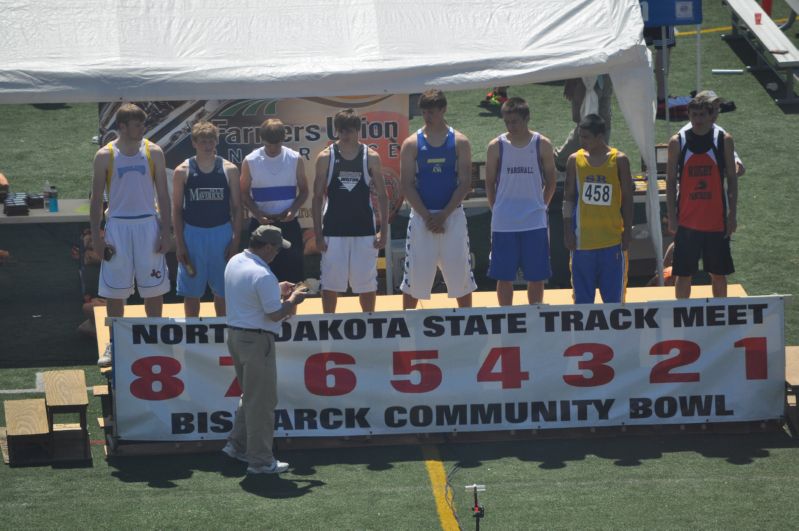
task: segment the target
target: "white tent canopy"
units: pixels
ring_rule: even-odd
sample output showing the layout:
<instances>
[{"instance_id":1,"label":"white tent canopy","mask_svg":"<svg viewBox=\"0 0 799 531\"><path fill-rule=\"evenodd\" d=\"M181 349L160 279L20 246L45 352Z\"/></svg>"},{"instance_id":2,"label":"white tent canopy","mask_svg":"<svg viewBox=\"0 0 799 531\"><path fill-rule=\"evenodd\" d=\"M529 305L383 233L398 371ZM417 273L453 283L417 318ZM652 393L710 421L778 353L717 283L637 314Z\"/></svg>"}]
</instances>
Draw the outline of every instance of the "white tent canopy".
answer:
<instances>
[{"instance_id":1,"label":"white tent canopy","mask_svg":"<svg viewBox=\"0 0 799 531\"><path fill-rule=\"evenodd\" d=\"M610 73L621 109L648 167L655 169L654 136L654 87L650 55L642 40L643 25L638 0L458 0L236 0L178 0L171 2L148 0L76 0L67 3L48 0L0 0L0 103L38 103L213 99L248 99L420 92L426 88L461 89L540 82ZM650 187L647 213L659 264L661 245L657 187Z\"/></svg>"}]
</instances>

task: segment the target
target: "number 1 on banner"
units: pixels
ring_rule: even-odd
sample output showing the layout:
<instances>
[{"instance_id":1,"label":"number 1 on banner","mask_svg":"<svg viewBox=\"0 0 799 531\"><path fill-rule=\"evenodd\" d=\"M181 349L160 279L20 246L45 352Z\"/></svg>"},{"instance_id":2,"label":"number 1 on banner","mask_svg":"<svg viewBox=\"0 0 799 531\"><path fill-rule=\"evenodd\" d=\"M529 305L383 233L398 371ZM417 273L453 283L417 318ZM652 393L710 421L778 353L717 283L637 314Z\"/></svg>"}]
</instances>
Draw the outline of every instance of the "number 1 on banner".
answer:
<instances>
[{"instance_id":1,"label":"number 1 on banner","mask_svg":"<svg viewBox=\"0 0 799 531\"><path fill-rule=\"evenodd\" d=\"M746 377L749 380L764 380L768 378L767 361L767 337L754 337L752 338L744 338L734 343L734 347L744 348L745 357Z\"/></svg>"},{"instance_id":2,"label":"number 1 on banner","mask_svg":"<svg viewBox=\"0 0 799 531\"><path fill-rule=\"evenodd\" d=\"M488 355L477 373L477 382L490 382L497 381L502 383L502 389L514 389L521 388L522 382L530 379L529 372L521 370L520 355L520 347L497 347L491 349ZM498 362L500 365L500 369L496 370Z\"/></svg>"}]
</instances>

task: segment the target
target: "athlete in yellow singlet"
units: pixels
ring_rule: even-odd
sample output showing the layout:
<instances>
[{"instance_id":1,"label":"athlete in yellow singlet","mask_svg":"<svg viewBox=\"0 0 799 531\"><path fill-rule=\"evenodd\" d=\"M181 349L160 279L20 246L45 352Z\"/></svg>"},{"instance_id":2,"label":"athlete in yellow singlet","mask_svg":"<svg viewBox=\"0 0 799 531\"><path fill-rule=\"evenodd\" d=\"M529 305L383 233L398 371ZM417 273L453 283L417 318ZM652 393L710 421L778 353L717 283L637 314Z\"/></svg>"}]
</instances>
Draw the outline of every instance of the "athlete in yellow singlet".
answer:
<instances>
[{"instance_id":1,"label":"athlete in yellow singlet","mask_svg":"<svg viewBox=\"0 0 799 531\"><path fill-rule=\"evenodd\" d=\"M605 123L599 115L589 114L579 124L579 134L582 148L568 159L564 195L563 215L564 219L564 244L571 253L572 280L575 303L593 303L597 286L604 302L623 302L627 276L627 250L629 246L633 211L633 188L629 162L625 154L607 145L604 139Z\"/></svg>"}]
</instances>

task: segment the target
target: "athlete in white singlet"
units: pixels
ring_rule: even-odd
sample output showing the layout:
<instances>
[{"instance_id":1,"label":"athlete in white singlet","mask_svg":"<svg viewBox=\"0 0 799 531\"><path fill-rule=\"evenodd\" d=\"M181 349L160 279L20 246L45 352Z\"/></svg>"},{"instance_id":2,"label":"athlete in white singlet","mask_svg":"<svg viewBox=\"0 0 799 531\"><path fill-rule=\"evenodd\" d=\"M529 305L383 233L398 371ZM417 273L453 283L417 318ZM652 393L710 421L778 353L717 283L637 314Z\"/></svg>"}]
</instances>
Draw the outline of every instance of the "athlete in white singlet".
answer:
<instances>
[{"instance_id":1,"label":"athlete in white singlet","mask_svg":"<svg viewBox=\"0 0 799 531\"><path fill-rule=\"evenodd\" d=\"M98 294L107 299L107 316L112 317L123 317L125 300L134 292L134 283L144 301L146 316L161 317L164 293L170 291L170 283L164 255L172 246L170 203L166 179L164 154L159 146L144 139L146 114L135 104L123 104L117 114L118 139L97 151L93 166L94 172L90 210L90 221L94 250L104 258L101 268ZM108 189L108 212L104 236L100 231L102 217L103 192ZM103 366L111 365L111 343L97 362Z\"/></svg>"}]
</instances>

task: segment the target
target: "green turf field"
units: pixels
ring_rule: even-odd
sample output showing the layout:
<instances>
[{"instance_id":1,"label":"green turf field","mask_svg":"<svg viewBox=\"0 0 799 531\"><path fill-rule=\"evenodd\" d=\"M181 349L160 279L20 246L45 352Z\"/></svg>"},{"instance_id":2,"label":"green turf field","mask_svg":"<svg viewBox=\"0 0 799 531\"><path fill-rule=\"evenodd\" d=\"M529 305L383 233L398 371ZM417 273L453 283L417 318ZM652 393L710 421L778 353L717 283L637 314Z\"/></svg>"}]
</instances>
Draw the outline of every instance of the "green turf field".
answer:
<instances>
[{"instance_id":1,"label":"green turf field","mask_svg":"<svg viewBox=\"0 0 799 531\"><path fill-rule=\"evenodd\" d=\"M454 493L452 508L463 529L475 528L470 514L471 496L462 487L473 482L487 485L479 500L487 507L482 529L669 528L789 529L797 525L796 494L799 490L799 444L785 432L742 435L681 435L447 445L437 447ZM243 466L216 455L126 458L104 461L101 446L94 445L92 467L0 468L0 526L4 529L219 528L288 529L436 529L441 527L422 446L279 452L293 467L281 478L246 478ZM799 293L799 238L790 219L798 195L793 187L799 114L775 106L762 78L749 75L713 76L711 68L742 68L747 50L721 41L719 32L708 32L702 38L702 85L737 103L738 111L722 115L719 122L732 133L747 169L739 190L739 230L732 245L737 271L730 281L742 283L750 294ZM85 367L89 386L103 381L91 361L96 355L93 341L80 339L73 331L81 319L76 265L67 255L76 236L64 229L44 227L9 228L0 226L0 248L10 248L16 261L0 267L0 305L3 336L0 341L0 391L35 388L35 373L45 367ZM0 106L0 169L10 177L15 191L39 191L45 179L58 186L63 197L87 197L97 121L96 104L84 104L46 111L29 106ZM483 160L487 142L504 129L499 117L477 106L486 91L449 92L449 120L472 139L475 160ZM510 87L511 95L523 95L532 104L532 126L559 144L572 126L568 104L561 96L561 85ZM686 94L695 87L695 39L681 36L673 54L670 93ZM612 142L638 161L637 150L616 107ZM717 0L704 2L706 30L730 24L727 12ZM789 344L799 343L799 304L786 306L786 336ZM92 398L90 416L91 439L103 437L94 419L100 415L98 402ZM680 124L667 128L658 120L657 139L663 142ZM785 3L775 0L775 19L786 16ZM39 394L1 394L0 400L35 397ZM798 24L787 34L797 43Z\"/></svg>"}]
</instances>

